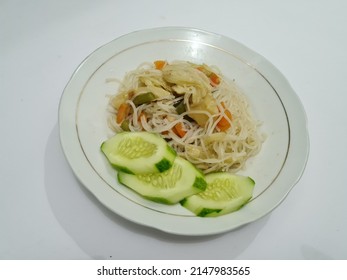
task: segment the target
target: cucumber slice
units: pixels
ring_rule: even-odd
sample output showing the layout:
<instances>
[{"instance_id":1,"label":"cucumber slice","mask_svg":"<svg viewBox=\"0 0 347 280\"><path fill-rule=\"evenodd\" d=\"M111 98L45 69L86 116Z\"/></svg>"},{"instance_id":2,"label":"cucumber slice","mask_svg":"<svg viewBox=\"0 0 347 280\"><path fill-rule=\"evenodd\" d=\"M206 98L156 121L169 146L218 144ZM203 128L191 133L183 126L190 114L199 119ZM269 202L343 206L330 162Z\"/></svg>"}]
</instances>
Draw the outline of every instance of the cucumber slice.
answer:
<instances>
[{"instance_id":1,"label":"cucumber slice","mask_svg":"<svg viewBox=\"0 0 347 280\"><path fill-rule=\"evenodd\" d=\"M205 190L207 184L201 171L199 170L186 160L180 157L176 157L172 167L168 170L161 173L143 174L130 174L122 172L118 172L118 178L119 182L125 185L146 198L156 202L167 204L173 204L177 203L184 198Z\"/></svg>"},{"instance_id":2,"label":"cucumber slice","mask_svg":"<svg viewBox=\"0 0 347 280\"><path fill-rule=\"evenodd\" d=\"M207 174L205 177L207 184L206 190L202 192L184 199L179 203L183 206L197 215L197 216L206 217L220 216L238 210L251 199L255 183L254 180L248 177L221 172Z\"/></svg>"},{"instance_id":3,"label":"cucumber slice","mask_svg":"<svg viewBox=\"0 0 347 280\"><path fill-rule=\"evenodd\" d=\"M146 132L122 132L103 142L100 148L114 168L120 171L132 174L162 172L170 168L172 165L176 157L176 152L168 145L166 141L157 134Z\"/></svg>"}]
</instances>

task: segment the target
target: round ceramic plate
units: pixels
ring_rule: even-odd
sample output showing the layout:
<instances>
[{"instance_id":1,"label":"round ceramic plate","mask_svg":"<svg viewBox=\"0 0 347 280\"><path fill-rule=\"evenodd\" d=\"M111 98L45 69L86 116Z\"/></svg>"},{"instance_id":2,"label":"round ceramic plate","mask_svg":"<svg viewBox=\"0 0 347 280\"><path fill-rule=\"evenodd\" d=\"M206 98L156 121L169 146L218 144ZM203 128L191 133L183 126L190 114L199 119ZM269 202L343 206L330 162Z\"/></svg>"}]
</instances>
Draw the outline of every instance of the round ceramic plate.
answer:
<instances>
[{"instance_id":1,"label":"round ceramic plate","mask_svg":"<svg viewBox=\"0 0 347 280\"><path fill-rule=\"evenodd\" d=\"M183 235L207 235L225 232L254 221L267 214L280 204L302 175L308 157L309 143L305 113L302 104L282 74L270 63L260 55L231 39L215 34L195 29L183 28L161 28L139 31L123 36L99 48L84 60L72 76L65 89L61 99L59 111L60 138L65 155L75 174L85 187L96 196L105 207L130 221L171 233ZM127 71L131 71L144 62L150 62L161 58L168 61L181 60L217 66L226 78L233 80L248 98L255 118L261 121L261 132L267 136L259 154L248 161L244 170L239 173L252 177L256 183L253 199L238 211L221 217L209 218L197 217L179 205L170 206L157 203L144 199L126 187L117 183L116 172L109 164L100 150L101 143L113 135L107 124L107 107L109 96L116 93L119 84L106 81L113 78L122 79Z\"/></svg>"}]
</instances>

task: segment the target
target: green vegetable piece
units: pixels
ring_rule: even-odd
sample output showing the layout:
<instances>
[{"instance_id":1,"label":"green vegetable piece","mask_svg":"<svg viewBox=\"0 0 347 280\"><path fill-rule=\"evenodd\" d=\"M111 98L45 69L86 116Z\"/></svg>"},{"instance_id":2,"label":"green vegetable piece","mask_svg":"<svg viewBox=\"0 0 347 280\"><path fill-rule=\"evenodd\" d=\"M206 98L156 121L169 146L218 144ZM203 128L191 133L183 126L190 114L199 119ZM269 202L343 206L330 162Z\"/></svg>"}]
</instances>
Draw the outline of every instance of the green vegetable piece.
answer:
<instances>
[{"instance_id":1,"label":"green vegetable piece","mask_svg":"<svg viewBox=\"0 0 347 280\"><path fill-rule=\"evenodd\" d=\"M207 188L203 192L187 197L180 202L180 204L200 217L211 217L224 215L238 210L250 200L252 196L255 183L254 180L249 177L242 176L224 172L218 172L206 175L205 177L207 184Z\"/></svg>"},{"instance_id":2,"label":"green vegetable piece","mask_svg":"<svg viewBox=\"0 0 347 280\"><path fill-rule=\"evenodd\" d=\"M164 204L173 204L177 203L186 197L196 194L205 190L207 185L202 172L185 159L177 156L171 168L161 173L141 174L130 174L122 172L118 172L118 179L120 183L130 188L147 199Z\"/></svg>"},{"instance_id":3,"label":"green vegetable piece","mask_svg":"<svg viewBox=\"0 0 347 280\"><path fill-rule=\"evenodd\" d=\"M186 112L186 108L184 102L185 101L181 101L176 107L176 111L178 114L182 114L182 113Z\"/></svg>"},{"instance_id":4,"label":"green vegetable piece","mask_svg":"<svg viewBox=\"0 0 347 280\"><path fill-rule=\"evenodd\" d=\"M133 103L137 106L153 101L156 97L152 92L148 92L146 93L140 94L134 97L136 98L133 99Z\"/></svg>"},{"instance_id":5,"label":"green vegetable piece","mask_svg":"<svg viewBox=\"0 0 347 280\"><path fill-rule=\"evenodd\" d=\"M101 149L113 167L120 171L128 173L139 174L139 173L144 174L158 172L163 172L171 167L176 157L176 152L167 143L162 137L156 134L147 132L122 132L103 142L101 146Z\"/></svg>"},{"instance_id":6,"label":"green vegetable piece","mask_svg":"<svg viewBox=\"0 0 347 280\"><path fill-rule=\"evenodd\" d=\"M121 129L124 131L130 131L129 125L129 121L128 120L124 120L121 125Z\"/></svg>"},{"instance_id":7,"label":"green vegetable piece","mask_svg":"<svg viewBox=\"0 0 347 280\"><path fill-rule=\"evenodd\" d=\"M187 111L186 108L184 101L183 100L176 105L175 106L176 111L179 115L185 113ZM188 121L193 122L194 120L190 117L188 115L184 115L184 117L182 117Z\"/></svg>"}]
</instances>

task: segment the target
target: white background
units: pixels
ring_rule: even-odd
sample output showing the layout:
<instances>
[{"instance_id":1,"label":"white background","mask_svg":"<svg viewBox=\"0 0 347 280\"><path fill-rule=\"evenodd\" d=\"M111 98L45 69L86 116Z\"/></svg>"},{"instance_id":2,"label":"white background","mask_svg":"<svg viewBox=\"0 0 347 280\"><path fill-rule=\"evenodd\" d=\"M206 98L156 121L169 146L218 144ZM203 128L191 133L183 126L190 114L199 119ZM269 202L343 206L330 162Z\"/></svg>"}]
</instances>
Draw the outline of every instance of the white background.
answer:
<instances>
[{"instance_id":1,"label":"white background","mask_svg":"<svg viewBox=\"0 0 347 280\"><path fill-rule=\"evenodd\" d=\"M298 1L252 0L177 0L167 1L149 0L145 1L77 0L37 1L1 0L0 5L0 183L0 259L347 259L347 188L346 184L347 148L346 84L347 74L347 2L343 0ZM228 36L244 44L269 60L284 74L300 98L306 110L310 137L310 156L304 175L281 205L264 218L231 232L215 236L194 238L170 235L131 223L105 209L76 179L64 157L59 141L58 108L62 92L72 73L83 59L100 46L122 35L136 30L162 26L184 26L198 28Z\"/></svg>"}]
</instances>

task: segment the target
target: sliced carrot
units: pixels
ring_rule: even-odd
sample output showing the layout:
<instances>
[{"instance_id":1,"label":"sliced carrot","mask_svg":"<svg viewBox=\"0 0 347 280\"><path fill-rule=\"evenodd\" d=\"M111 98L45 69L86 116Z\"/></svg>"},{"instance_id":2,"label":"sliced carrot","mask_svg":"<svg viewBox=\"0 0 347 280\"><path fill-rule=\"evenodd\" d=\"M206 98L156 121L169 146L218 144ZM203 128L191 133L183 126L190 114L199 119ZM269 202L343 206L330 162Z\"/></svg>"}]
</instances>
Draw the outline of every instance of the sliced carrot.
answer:
<instances>
[{"instance_id":1,"label":"sliced carrot","mask_svg":"<svg viewBox=\"0 0 347 280\"><path fill-rule=\"evenodd\" d=\"M128 95L128 99L130 100L134 97L135 93L135 92L131 90L132 91L129 91L127 95Z\"/></svg>"},{"instance_id":2,"label":"sliced carrot","mask_svg":"<svg viewBox=\"0 0 347 280\"><path fill-rule=\"evenodd\" d=\"M116 121L119 125L120 124L125 120L128 115L130 111L130 105L127 103L122 103L119 108L116 116Z\"/></svg>"},{"instance_id":3,"label":"sliced carrot","mask_svg":"<svg viewBox=\"0 0 347 280\"><path fill-rule=\"evenodd\" d=\"M162 60L157 60L155 61L154 62L155 68L159 70L162 70L163 68L167 63L166 61Z\"/></svg>"},{"instance_id":4,"label":"sliced carrot","mask_svg":"<svg viewBox=\"0 0 347 280\"><path fill-rule=\"evenodd\" d=\"M200 71L206 75L208 77L210 76L211 72L212 71L210 71L203 66L204 65L200 65L195 68Z\"/></svg>"},{"instance_id":5,"label":"sliced carrot","mask_svg":"<svg viewBox=\"0 0 347 280\"><path fill-rule=\"evenodd\" d=\"M215 73L210 71L203 66L201 65L197 67L196 68L196 69L204 73L210 80L212 86L215 86L220 84L220 77L216 74Z\"/></svg>"},{"instance_id":6,"label":"sliced carrot","mask_svg":"<svg viewBox=\"0 0 347 280\"><path fill-rule=\"evenodd\" d=\"M203 66L199 65L201 66L197 66L196 69L206 74L206 70Z\"/></svg>"},{"instance_id":7,"label":"sliced carrot","mask_svg":"<svg viewBox=\"0 0 347 280\"><path fill-rule=\"evenodd\" d=\"M144 130L142 122L147 120L147 117L145 113L143 112L141 112L138 116L138 120L137 118L140 127L141 127L142 130Z\"/></svg>"},{"instance_id":8,"label":"sliced carrot","mask_svg":"<svg viewBox=\"0 0 347 280\"><path fill-rule=\"evenodd\" d=\"M218 75L212 72L209 76L210 80L213 86L214 85L219 85L220 83L220 79Z\"/></svg>"},{"instance_id":9,"label":"sliced carrot","mask_svg":"<svg viewBox=\"0 0 347 280\"><path fill-rule=\"evenodd\" d=\"M217 128L218 126L219 130L223 132L227 130L231 127L230 121L232 120L232 116L231 112L227 109L223 101L221 104L223 106L224 110L225 117L224 115L218 123L217 124Z\"/></svg>"},{"instance_id":10,"label":"sliced carrot","mask_svg":"<svg viewBox=\"0 0 347 280\"><path fill-rule=\"evenodd\" d=\"M185 131L182 123L177 123L172 129L175 134L182 138L184 137L187 132L186 133L186 129Z\"/></svg>"},{"instance_id":11,"label":"sliced carrot","mask_svg":"<svg viewBox=\"0 0 347 280\"><path fill-rule=\"evenodd\" d=\"M141 112L138 117L138 122L142 122L142 118L145 118L145 121L147 119L146 114L143 112Z\"/></svg>"},{"instance_id":12,"label":"sliced carrot","mask_svg":"<svg viewBox=\"0 0 347 280\"><path fill-rule=\"evenodd\" d=\"M220 130L221 131L225 131L231 127L230 120L231 122L232 116L229 110L225 110L224 113L226 116L225 118L224 115L218 123L217 126Z\"/></svg>"}]
</instances>

